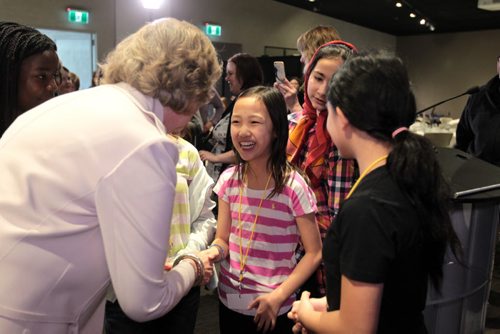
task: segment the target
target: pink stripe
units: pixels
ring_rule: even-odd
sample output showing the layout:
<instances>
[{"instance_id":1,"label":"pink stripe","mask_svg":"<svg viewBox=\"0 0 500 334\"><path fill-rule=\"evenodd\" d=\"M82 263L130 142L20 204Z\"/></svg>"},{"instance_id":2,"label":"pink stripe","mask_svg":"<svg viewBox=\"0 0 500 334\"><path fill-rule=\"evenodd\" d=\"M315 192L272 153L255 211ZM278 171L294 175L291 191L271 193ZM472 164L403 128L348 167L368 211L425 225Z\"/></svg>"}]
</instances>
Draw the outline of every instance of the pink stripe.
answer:
<instances>
[{"instance_id":1,"label":"pink stripe","mask_svg":"<svg viewBox=\"0 0 500 334\"><path fill-rule=\"evenodd\" d=\"M291 217L292 221L284 220L279 218L273 217L267 217L260 214L257 221L258 225L280 228L287 228L291 226L295 225L295 221L293 217ZM255 217L254 213L247 213L241 212L241 222L248 222L253 224ZM231 217L234 222L237 223L240 215L237 211L231 211Z\"/></svg>"},{"instance_id":2,"label":"pink stripe","mask_svg":"<svg viewBox=\"0 0 500 334\"><path fill-rule=\"evenodd\" d=\"M249 252L249 257L263 259L271 261L291 260L291 259L295 251L285 252L274 252L267 250L257 250L252 248ZM234 243L229 243L229 249L235 252L235 253L239 253L239 245ZM243 249L246 253L246 248L244 245Z\"/></svg>"}]
</instances>

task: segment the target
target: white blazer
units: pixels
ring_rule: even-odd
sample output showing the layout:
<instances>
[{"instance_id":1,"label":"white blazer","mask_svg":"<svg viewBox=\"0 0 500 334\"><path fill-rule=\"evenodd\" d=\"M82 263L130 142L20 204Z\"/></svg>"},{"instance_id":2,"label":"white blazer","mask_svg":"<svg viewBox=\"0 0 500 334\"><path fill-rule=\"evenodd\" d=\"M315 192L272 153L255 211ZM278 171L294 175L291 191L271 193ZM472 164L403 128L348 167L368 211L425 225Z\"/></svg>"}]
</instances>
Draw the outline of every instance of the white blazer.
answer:
<instances>
[{"instance_id":1,"label":"white blazer","mask_svg":"<svg viewBox=\"0 0 500 334\"><path fill-rule=\"evenodd\" d=\"M93 333L102 333L105 294L110 278L122 307L130 317L138 321L146 321L160 316L172 308L189 290L195 279L191 264L183 262L167 273L163 269L168 247L170 222L176 179L177 146L167 139L162 121L163 109L159 101L143 95L126 84L100 86L54 98L20 116L0 139L0 333Z\"/></svg>"}]
</instances>

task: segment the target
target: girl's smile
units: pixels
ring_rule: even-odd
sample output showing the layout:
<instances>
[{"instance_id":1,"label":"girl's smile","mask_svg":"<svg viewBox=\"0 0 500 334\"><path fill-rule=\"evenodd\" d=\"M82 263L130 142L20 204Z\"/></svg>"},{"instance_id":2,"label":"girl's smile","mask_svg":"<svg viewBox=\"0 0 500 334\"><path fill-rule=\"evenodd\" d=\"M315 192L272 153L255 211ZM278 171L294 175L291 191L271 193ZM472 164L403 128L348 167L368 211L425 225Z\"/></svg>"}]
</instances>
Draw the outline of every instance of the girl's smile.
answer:
<instances>
[{"instance_id":1,"label":"girl's smile","mask_svg":"<svg viewBox=\"0 0 500 334\"><path fill-rule=\"evenodd\" d=\"M267 164L271 150L271 143L273 136L273 128L271 119L264 104L260 99L251 96L249 97L243 97L238 99L235 105L232 117L231 126L231 135L234 146L243 160L253 164L260 160L263 164Z\"/></svg>"}]
</instances>

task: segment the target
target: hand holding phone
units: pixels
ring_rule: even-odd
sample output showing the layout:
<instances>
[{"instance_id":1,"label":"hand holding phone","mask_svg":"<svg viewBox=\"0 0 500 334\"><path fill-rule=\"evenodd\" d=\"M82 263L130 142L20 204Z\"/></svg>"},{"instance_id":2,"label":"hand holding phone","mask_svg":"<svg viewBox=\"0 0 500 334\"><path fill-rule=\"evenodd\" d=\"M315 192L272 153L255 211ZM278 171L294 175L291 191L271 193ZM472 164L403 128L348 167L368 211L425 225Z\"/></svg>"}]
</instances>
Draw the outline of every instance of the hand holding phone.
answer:
<instances>
[{"instance_id":1,"label":"hand holding phone","mask_svg":"<svg viewBox=\"0 0 500 334\"><path fill-rule=\"evenodd\" d=\"M274 64L275 70L275 74L277 81L283 82L286 78L285 72L284 63L283 61L275 61Z\"/></svg>"}]
</instances>

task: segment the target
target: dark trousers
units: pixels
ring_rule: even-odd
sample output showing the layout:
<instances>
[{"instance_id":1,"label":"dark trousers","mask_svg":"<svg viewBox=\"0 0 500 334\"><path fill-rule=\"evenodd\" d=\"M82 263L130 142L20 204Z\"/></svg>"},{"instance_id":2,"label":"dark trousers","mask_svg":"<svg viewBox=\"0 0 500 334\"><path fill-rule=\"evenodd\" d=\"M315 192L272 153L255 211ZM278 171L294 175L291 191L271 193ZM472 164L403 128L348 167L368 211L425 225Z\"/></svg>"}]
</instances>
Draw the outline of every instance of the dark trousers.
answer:
<instances>
[{"instance_id":1,"label":"dark trousers","mask_svg":"<svg viewBox=\"0 0 500 334\"><path fill-rule=\"evenodd\" d=\"M257 331L257 325L254 323L253 316L244 315L240 313L231 310L219 301L219 320L220 334L249 334L264 333ZM275 327L273 331L267 332L267 334L287 334L292 333L293 322L288 318L286 313L277 317Z\"/></svg>"},{"instance_id":2,"label":"dark trousers","mask_svg":"<svg viewBox=\"0 0 500 334\"><path fill-rule=\"evenodd\" d=\"M157 319L141 323L130 319L123 311L120 306L118 301L112 302L106 301L105 318L104 326L106 334L157 334L192 334L194 331L196 320L200 299L200 287L194 287L188 293L172 310L163 316Z\"/></svg>"}]
</instances>

